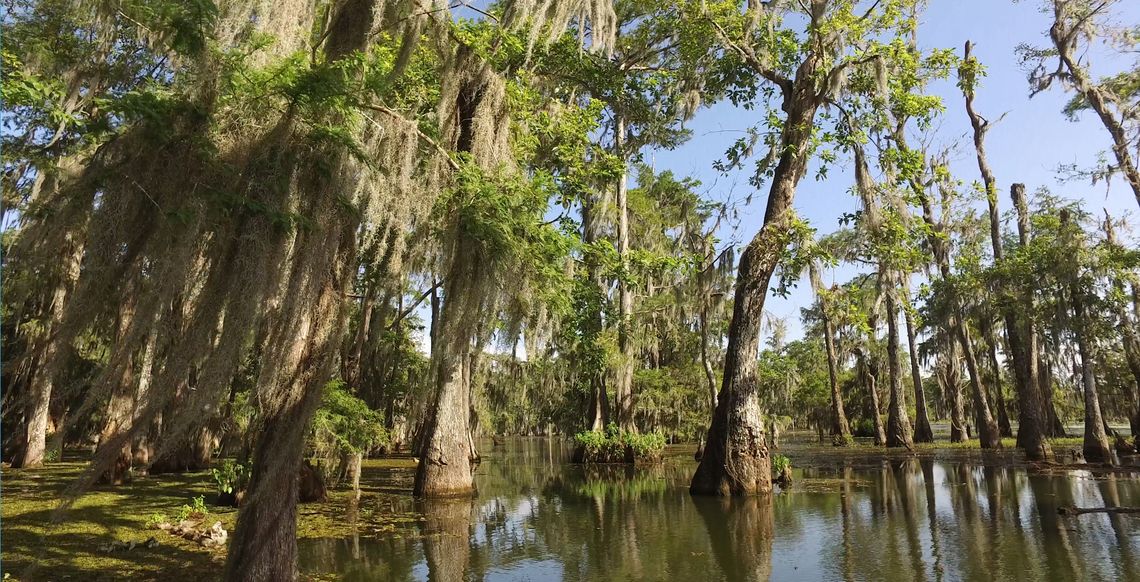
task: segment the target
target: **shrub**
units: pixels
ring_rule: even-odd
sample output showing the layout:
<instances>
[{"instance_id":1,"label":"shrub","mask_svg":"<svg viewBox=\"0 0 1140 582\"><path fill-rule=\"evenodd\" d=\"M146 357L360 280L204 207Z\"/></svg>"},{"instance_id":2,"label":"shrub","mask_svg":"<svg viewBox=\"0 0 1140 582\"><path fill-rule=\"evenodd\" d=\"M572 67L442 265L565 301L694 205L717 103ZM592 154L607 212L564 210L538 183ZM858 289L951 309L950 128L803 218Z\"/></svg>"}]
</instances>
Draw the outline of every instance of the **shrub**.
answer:
<instances>
[{"instance_id":1,"label":"shrub","mask_svg":"<svg viewBox=\"0 0 1140 582\"><path fill-rule=\"evenodd\" d=\"M185 504L180 508L177 521L180 522L190 519L204 519L209 513L208 509L205 504L205 496L197 496L191 499L191 504Z\"/></svg>"},{"instance_id":2,"label":"shrub","mask_svg":"<svg viewBox=\"0 0 1140 582\"><path fill-rule=\"evenodd\" d=\"M771 463L772 481L784 487L791 485L791 462L786 456L779 454L771 456Z\"/></svg>"},{"instance_id":3,"label":"shrub","mask_svg":"<svg viewBox=\"0 0 1140 582\"><path fill-rule=\"evenodd\" d=\"M772 455L771 462L771 469L773 477L778 476L791 466L790 460L785 456L781 454Z\"/></svg>"},{"instance_id":4,"label":"shrub","mask_svg":"<svg viewBox=\"0 0 1140 582\"><path fill-rule=\"evenodd\" d=\"M220 465L212 469L212 475L217 485L218 493L216 504L223 506L239 507L251 474L251 467L228 459Z\"/></svg>"},{"instance_id":5,"label":"shrub","mask_svg":"<svg viewBox=\"0 0 1140 582\"><path fill-rule=\"evenodd\" d=\"M227 459L219 466L213 468L212 473L220 494L232 495L236 495L239 491L243 491L248 483L250 470L247 466L229 459Z\"/></svg>"},{"instance_id":6,"label":"shrub","mask_svg":"<svg viewBox=\"0 0 1140 582\"><path fill-rule=\"evenodd\" d=\"M658 432L640 434L621 430L614 424L610 424L605 431L588 431L577 433L574 438L579 450L575 456L579 462L592 463L633 463L639 461L658 461L665 446L665 436Z\"/></svg>"}]
</instances>

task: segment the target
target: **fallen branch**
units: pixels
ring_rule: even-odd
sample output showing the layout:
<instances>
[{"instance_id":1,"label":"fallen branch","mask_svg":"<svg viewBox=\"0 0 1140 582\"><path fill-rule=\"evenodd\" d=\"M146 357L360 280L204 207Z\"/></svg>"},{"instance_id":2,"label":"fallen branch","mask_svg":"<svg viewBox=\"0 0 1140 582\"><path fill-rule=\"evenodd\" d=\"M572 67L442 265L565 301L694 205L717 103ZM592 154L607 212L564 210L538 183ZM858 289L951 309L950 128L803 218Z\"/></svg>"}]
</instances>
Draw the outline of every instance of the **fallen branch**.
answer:
<instances>
[{"instance_id":1,"label":"fallen branch","mask_svg":"<svg viewBox=\"0 0 1140 582\"><path fill-rule=\"evenodd\" d=\"M1090 508L1085 508L1070 506L1059 506L1057 512L1062 515L1079 515L1093 513L1124 514L1140 514L1140 507L1112 507Z\"/></svg>"}]
</instances>

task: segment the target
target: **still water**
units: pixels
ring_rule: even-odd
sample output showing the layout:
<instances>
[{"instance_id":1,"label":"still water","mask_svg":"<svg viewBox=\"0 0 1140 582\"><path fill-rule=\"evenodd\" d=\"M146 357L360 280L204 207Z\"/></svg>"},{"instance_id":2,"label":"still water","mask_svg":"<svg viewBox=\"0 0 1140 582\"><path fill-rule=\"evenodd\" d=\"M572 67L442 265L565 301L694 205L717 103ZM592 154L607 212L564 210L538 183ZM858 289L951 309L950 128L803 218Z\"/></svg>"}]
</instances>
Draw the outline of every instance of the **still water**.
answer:
<instances>
[{"instance_id":1,"label":"still water","mask_svg":"<svg viewBox=\"0 0 1140 582\"><path fill-rule=\"evenodd\" d=\"M696 465L690 450L673 450L661 466L589 468L568 464L569 446L556 439L513 439L496 448L486 441L476 480L480 495L474 500L423 503L393 492L411 488L411 469L374 469L364 474L366 495L353 522L358 534L346 539L301 540L300 561L304 575L349 580L686 580L1140 580L1140 514L1058 516L1057 507L1140 506L1140 473L1092 475L1082 470L1050 475L1030 473L1012 462L1012 453L986 454L964 451L886 458L786 442L783 451L797 467L795 485L766 499L722 500L690 497L686 485ZM371 515L406 515L380 531L370 525Z\"/></svg>"}]
</instances>

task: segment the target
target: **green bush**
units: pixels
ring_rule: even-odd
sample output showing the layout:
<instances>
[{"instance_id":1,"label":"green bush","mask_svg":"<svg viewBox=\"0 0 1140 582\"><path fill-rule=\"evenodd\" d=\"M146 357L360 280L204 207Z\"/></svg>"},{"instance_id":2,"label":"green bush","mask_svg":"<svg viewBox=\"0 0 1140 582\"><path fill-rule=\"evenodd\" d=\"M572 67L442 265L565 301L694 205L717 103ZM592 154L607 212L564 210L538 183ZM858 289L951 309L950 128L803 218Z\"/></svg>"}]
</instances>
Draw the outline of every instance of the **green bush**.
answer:
<instances>
[{"instance_id":1,"label":"green bush","mask_svg":"<svg viewBox=\"0 0 1140 582\"><path fill-rule=\"evenodd\" d=\"M854 436L861 437L875 437L875 430L873 420L869 418L859 418L853 422L851 428Z\"/></svg>"},{"instance_id":2,"label":"green bush","mask_svg":"<svg viewBox=\"0 0 1140 582\"><path fill-rule=\"evenodd\" d=\"M192 518L197 519L204 519L209 513L208 509L205 504L205 496L197 496L191 499L191 504L184 504L179 510L177 522L185 521Z\"/></svg>"},{"instance_id":3,"label":"green bush","mask_svg":"<svg viewBox=\"0 0 1140 582\"><path fill-rule=\"evenodd\" d=\"M240 491L245 489L249 479L250 469L246 466L227 458L220 466L213 467L212 474L220 494L235 495Z\"/></svg>"},{"instance_id":4,"label":"green bush","mask_svg":"<svg viewBox=\"0 0 1140 582\"><path fill-rule=\"evenodd\" d=\"M789 458L781 454L772 455L771 462L771 471L774 478L782 474L791 464Z\"/></svg>"},{"instance_id":5,"label":"green bush","mask_svg":"<svg viewBox=\"0 0 1140 582\"><path fill-rule=\"evenodd\" d=\"M578 433L573 437L579 448L578 460L587 463L630 463L640 461L657 461L665 447L665 436L659 432L640 434L621 430L614 424L610 424L605 431L587 431Z\"/></svg>"},{"instance_id":6,"label":"green bush","mask_svg":"<svg viewBox=\"0 0 1140 582\"><path fill-rule=\"evenodd\" d=\"M787 487L791 485L791 462L786 456L779 454L771 456L771 468L772 480L783 487Z\"/></svg>"}]
</instances>

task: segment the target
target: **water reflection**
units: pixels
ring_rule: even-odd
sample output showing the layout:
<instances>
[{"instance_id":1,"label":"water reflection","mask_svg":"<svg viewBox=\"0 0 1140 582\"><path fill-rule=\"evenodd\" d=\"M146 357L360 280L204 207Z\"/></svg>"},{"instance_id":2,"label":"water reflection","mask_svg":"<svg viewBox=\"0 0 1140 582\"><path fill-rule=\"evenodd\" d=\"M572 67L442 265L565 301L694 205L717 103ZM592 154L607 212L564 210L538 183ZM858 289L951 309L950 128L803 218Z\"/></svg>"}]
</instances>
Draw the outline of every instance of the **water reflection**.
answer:
<instances>
[{"instance_id":1,"label":"water reflection","mask_svg":"<svg viewBox=\"0 0 1140 582\"><path fill-rule=\"evenodd\" d=\"M1058 516L1057 506L1140 506L1140 482L1135 475L1094 476L1079 473L1062 476L1029 474L998 457L918 457L882 459L845 455L787 444L784 451L798 465L796 486L773 497L729 500L689 497L686 485L695 465L689 451L678 451L661 466L587 468L566 464L569 452L559 441L521 438L492 449L478 471L479 498L421 503L402 496L365 495L355 518L358 534L348 539L307 540L301 543L301 567L306 574L353 580L795 580L1000 580L1011 579L1140 580L1140 517L1133 515ZM408 476L389 471L364 476L372 491L388 491ZM412 516L404 526L376 530L374 517L399 513Z\"/></svg>"}]
</instances>

